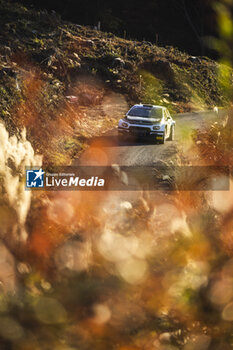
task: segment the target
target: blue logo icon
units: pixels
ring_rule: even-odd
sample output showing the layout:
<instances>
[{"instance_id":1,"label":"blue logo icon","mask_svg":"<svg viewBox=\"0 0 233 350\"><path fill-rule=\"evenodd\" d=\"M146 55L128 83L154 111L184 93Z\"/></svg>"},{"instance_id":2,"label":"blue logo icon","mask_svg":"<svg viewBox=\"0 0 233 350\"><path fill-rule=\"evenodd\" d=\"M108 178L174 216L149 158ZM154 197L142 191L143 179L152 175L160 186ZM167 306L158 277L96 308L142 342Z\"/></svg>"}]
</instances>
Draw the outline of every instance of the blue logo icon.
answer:
<instances>
[{"instance_id":1,"label":"blue logo icon","mask_svg":"<svg viewBox=\"0 0 233 350\"><path fill-rule=\"evenodd\" d=\"M29 188L39 188L44 187L44 171L41 169L37 170L26 170L26 187Z\"/></svg>"}]
</instances>

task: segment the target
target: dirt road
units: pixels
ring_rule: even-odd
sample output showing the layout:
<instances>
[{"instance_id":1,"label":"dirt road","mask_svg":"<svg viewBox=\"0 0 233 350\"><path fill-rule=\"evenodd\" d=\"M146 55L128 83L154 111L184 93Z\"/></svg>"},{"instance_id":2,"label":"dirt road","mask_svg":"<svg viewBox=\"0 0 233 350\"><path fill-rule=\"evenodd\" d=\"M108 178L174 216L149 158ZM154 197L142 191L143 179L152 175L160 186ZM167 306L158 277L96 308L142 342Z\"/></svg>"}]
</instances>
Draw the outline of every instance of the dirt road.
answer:
<instances>
[{"instance_id":1,"label":"dirt road","mask_svg":"<svg viewBox=\"0 0 233 350\"><path fill-rule=\"evenodd\" d=\"M168 161L175 158L180 151L183 155L183 156L188 158L192 164L198 165L199 160L197 154L194 152L189 152L193 144L192 137L193 131L206 125L221 119L221 117L216 115L214 112L209 111L207 112L202 112L179 114L174 117L176 121L175 141L166 141L165 144L158 144L145 140L128 140L120 143L117 137L117 129L114 129L105 135L93 139L88 150L84 153L79 161L74 164L89 165L107 165L116 164L128 166L153 166L159 161Z\"/></svg>"}]
</instances>

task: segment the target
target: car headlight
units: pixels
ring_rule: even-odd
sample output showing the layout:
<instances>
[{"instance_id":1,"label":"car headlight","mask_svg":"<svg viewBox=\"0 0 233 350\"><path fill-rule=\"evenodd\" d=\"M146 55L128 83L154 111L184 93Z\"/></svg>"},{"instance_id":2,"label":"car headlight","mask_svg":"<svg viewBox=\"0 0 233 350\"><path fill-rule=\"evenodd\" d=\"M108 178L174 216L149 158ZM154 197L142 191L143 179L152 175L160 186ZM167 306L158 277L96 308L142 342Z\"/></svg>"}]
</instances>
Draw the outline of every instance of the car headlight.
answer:
<instances>
[{"instance_id":1,"label":"car headlight","mask_svg":"<svg viewBox=\"0 0 233 350\"><path fill-rule=\"evenodd\" d=\"M122 127L127 128L128 126L128 124L124 122L121 124Z\"/></svg>"},{"instance_id":2,"label":"car headlight","mask_svg":"<svg viewBox=\"0 0 233 350\"><path fill-rule=\"evenodd\" d=\"M160 128L160 126L153 126L153 128L151 129L155 130L159 130Z\"/></svg>"}]
</instances>

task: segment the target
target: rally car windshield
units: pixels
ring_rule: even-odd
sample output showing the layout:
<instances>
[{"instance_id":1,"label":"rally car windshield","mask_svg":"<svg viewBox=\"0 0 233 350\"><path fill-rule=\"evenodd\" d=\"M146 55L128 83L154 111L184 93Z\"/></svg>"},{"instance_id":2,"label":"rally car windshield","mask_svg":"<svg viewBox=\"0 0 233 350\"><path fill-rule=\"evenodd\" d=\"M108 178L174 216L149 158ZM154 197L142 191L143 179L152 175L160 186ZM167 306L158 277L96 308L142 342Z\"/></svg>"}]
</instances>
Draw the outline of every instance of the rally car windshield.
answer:
<instances>
[{"instance_id":1,"label":"rally car windshield","mask_svg":"<svg viewBox=\"0 0 233 350\"><path fill-rule=\"evenodd\" d=\"M161 119L162 117L162 108L153 108L137 107L132 107L128 113L128 116L130 116L146 118Z\"/></svg>"}]
</instances>

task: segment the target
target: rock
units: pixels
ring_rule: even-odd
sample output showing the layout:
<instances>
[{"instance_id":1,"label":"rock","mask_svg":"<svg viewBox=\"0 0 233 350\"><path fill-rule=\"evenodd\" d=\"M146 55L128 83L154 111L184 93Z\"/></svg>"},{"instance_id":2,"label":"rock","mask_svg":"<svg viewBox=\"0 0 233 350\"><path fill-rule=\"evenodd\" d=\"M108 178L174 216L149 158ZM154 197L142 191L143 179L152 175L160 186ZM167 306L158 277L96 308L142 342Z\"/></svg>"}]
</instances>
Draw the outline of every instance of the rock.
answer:
<instances>
[{"instance_id":1,"label":"rock","mask_svg":"<svg viewBox=\"0 0 233 350\"><path fill-rule=\"evenodd\" d=\"M66 96L66 98L70 103L74 103L78 102L78 97L77 96L69 95L71 96Z\"/></svg>"},{"instance_id":2,"label":"rock","mask_svg":"<svg viewBox=\"0 0 233 350\"><path fill-rule=\"evenodd\" d=\"M171 179L172 178L168 175L164 175L162 178L163 181L170 181Z\"/></svg>"},{"instance_id":3,"label":"rock","mask_svg":"<svg viewBox=\"0 0 233 350\"><path fill-rule=\"evenodd\" d=\"M67 37L71 38L72 40L76 40L75 41L79 46L91 48L95 46L95 44L93 40L88 39L84 39L78 36L74 36L68 32L66 32Z\"/></svg>"},{"instance_id":4,"label":"rock","mask_svg":"<svg viewBox=\"0 0 233 350\"><path fill-rule=\"evenodd\" d=\"M201 63L201 59L195 56L191 56L187 59L191 62L198 63Z\"/></svg>"},{"instance_id":5,"label":"rock","mask_svg":"<svg viewBox=\"0 0 233 350\"><path fill-rule=\"evenodd\" d=\"M125 65L125 61L122 59L118 57L116 59L115 57L112 63L112 66L116 68L123 68Z\"/></svg>"},{"instance_id":6,"label":"rock","mask_svg":"<svg viewBox=\"0 0 233 350\"><path fill-rule=\"evenodd\" d=\"M93 40L86 40L85 42L88 47L93 47L95 44Z\"/></svg>"}]
</instances>

